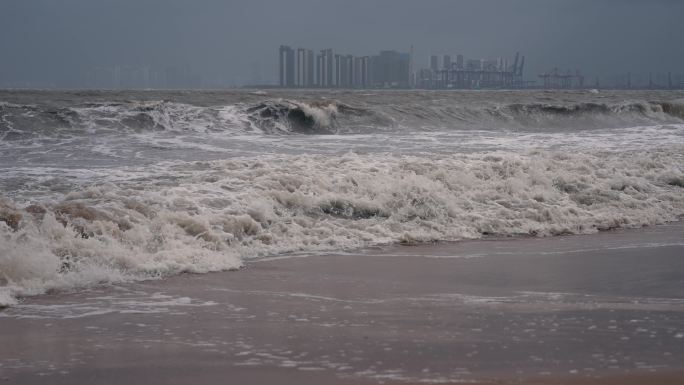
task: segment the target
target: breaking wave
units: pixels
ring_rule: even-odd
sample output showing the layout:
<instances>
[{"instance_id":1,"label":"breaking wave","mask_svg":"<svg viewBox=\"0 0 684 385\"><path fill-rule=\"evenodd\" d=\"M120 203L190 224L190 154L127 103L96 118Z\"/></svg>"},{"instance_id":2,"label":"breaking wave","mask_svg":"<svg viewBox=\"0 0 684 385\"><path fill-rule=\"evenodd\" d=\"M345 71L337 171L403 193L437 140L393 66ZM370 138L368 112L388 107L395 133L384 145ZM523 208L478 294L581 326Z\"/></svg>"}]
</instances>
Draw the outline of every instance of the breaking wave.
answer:
<instances>
[{"instance_id":1,"label":"breaking wave","mask_svg":"<svg viewBox=\"0 0 684 385\"><path fill-rule=\"evenodd\" d=\"M126 169L126 177L87 185L42 201L0 199L0 304L10 305L17 297L88 285L162 277L183 272L204 272L239 268L245 260L290 252L325 252L380 244L427 242L478 238L487 235L524 235L541 236L588 233L619 227L637 227L677 220L684 214L684 147L675 144L669 148L654 148L642 151L582 152L527 151L522 153L405 156L381 155L275 155L204 162L165 162L143 168Z\"/></svg>"},{"instance_id":2,"label":"breaking wave","mask_svg":"<svg viewBox=\"0 0 684 385\"><path fill-rule=\"evenodd\" d=\"M329 99L306 101L287 99L268 99L258 102L205 107L166 101L91 103L75 107L51 107L32 105L22 105L0 102L0 140L26 139L38 135L53 135L131 131L198 132L224 132L230 134L254 133L264 134L349 134L408 129L412 130L457 129L543 129L564 128L587 129L659 124L684 124L684 100L661 102L633 102L613 104L593 103L555 104L532 103L474 107L461 105L452 100L440 101L418 98L415 102L384 105L352 105Z\"/></svg>"},{"instance_id":3,"label":"breaking wave","mask_svg":"<svg viewBox=\"0 0 684 385\"><path fill-rule=\"evenodd\" d=\"M306 103L293 100L280 100L276 101L266 101L246 108L241 111L247 114L247 118L255 128L267 133L333 134L350 133L357 133L359 127L364 127L366 132L385 129L393 126L393 121L379 114L366 109L354 107L336 101L318 101Z\"/></svg>"},{"instance_id":4,"label":"breaking wave","mask_svg":"<svg viewBox=\"0 0 684 385\"><path fill-rule=\"evenodd\" d=\"M368 131L392 127L392 120L376 113L334 101L318 101L308 102L280 100L268 100L254 104L241 104L211 107L202 107L166 101L115 103L92 103L77 107L49 108L27 105L0 103L0 139L8 140L28 138L32 136L84 132L98 134L110 132L140 131L193 132L222 132L238 134L248 132L268 134L337 134L355 131L361 127Z\"/></svg>"}]
</instances>

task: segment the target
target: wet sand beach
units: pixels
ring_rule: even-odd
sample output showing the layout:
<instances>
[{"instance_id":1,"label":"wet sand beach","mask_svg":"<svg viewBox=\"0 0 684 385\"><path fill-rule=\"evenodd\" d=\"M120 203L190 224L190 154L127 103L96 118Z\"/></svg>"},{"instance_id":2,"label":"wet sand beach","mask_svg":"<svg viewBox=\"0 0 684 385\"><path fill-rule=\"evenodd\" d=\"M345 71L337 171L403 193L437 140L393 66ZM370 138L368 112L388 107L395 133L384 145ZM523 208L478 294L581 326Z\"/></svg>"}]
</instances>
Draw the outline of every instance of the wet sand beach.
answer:
<instances>
[{"instance_id":1,"label":"wet sand beach","mask_svg":"<svg viewBox=\"0 0 684 385\"><path fill-rule=\"evenodd\" d=\"M365 384L388 383L557 384L684 384L684 226L682 222L650 228L548 238L494 239L419 246L395 246L324 256L292 256L248 263L242 271L180 276L162 280L94 288L74 293L61 293L23 299L20 304L0 311L0 384Z\"/></svg>"}]
</instances>

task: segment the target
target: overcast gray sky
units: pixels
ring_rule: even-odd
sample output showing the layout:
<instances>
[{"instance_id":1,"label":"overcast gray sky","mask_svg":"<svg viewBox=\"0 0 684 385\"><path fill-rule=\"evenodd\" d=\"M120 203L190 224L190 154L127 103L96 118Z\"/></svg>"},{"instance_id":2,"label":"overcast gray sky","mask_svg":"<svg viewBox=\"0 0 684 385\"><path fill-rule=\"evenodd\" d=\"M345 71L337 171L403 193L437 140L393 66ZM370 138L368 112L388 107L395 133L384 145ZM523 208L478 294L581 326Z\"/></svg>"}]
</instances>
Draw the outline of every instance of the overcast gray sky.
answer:
<instances>
[{"instance_id":1,"label":"overcast gray sky","mask_svg":"<svg viewBox=\"0 0 684 385\"><path fill-rule=\"evenodd\" d=\"M555 66L582 70L591 76L627 72L667 72L684 73L684 1L669 0L234 0L3 0L0 6L0 80L75 86L82 83L85 72L92 67L118 65L189 66L210 81L240 84L251 80L253 63L259 62L263 80L275 80L277 47L281 44L319 49L330 47L342 53L371 54L383 49L408 50L412 43L415 47L417 65L426 66L430 53L461 53L470 58L513 56L518 50L527 56L526 78L535 78L538 72Z\"/></svg>"}]
</instances>

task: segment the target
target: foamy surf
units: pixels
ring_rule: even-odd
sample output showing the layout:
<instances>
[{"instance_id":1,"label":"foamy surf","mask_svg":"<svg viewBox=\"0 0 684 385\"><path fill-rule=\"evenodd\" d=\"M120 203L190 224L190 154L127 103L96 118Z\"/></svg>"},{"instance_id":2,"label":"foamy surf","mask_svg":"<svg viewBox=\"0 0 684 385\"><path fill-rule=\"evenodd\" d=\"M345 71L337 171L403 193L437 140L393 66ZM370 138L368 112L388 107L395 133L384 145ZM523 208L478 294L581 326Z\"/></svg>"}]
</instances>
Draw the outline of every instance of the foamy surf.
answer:
<instances>
[{"instance_id":1,"label":"foamy surf","mask_svg":"<svg viewBox=\"0 0 684 385\"><path fill-rule=\"evenodd\" d=\"M198 162L171 161L117 171L119 177L77 184L71 191L49 193L39 199L5 198L0 205L0 299L5 306L15 303L17 296L33 295L52 290L163 277L184 272L199 273L239 268L246 260L294 252L322 252L353 249L372 245L474 239L487 235L515 236L520 235L545 236L564 234L582 234L620 227L638 227L678 220L684 213L684 146L679 144L640 151L565 151L542 150L444 155L345 154L341 155L277 155Z\"/></svg>"}]
</instances>

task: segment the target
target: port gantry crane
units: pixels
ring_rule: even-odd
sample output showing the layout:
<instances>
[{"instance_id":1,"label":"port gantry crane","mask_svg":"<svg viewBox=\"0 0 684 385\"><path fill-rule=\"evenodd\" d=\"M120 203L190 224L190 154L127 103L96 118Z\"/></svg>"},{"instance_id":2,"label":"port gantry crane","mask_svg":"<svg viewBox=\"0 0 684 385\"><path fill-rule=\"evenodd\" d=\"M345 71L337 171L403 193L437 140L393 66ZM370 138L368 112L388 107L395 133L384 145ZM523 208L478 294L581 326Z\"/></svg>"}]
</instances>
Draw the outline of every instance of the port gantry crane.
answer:
<instances>
[{"instance_id":1,"label":"port gantry crane","mask_svg":"<svg viewBox=\"0 0 684 385\"><path fill-rule=\"evenodd\" d=\"M452 63L450 68L440 70L436 71L433 87L438 88L468 89L475 88L522 88L526 85L523 79L523 71L525 63L525 56L521 57L518 51L515 57L514 62L512 66L501 65L497 68L487 68L483 67L474 69L458 67L456 63Z\"/></svg>"}]
</instances>

